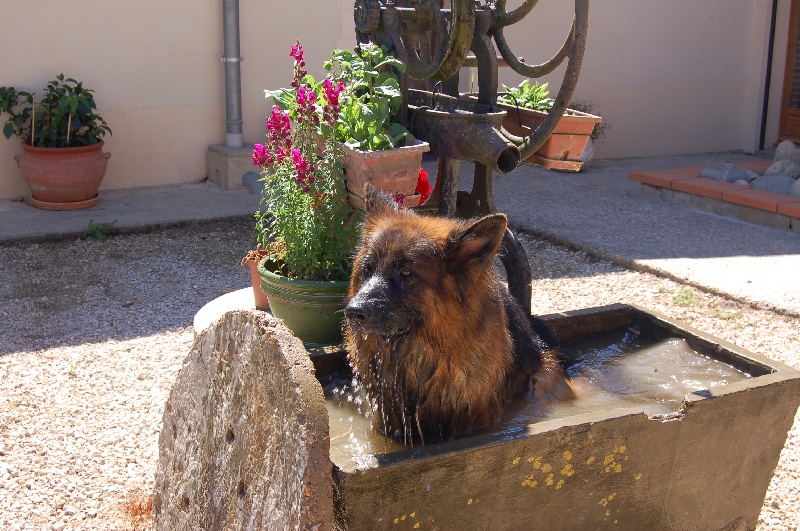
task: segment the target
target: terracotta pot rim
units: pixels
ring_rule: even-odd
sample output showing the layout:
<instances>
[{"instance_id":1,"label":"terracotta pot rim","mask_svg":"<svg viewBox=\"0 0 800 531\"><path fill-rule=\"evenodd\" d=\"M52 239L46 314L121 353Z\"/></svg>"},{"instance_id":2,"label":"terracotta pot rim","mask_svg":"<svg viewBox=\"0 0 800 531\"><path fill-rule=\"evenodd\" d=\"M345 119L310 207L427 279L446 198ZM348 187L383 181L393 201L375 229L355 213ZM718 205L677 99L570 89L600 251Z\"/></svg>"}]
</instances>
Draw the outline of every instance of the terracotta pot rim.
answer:
<instances>
[{"instance_id":1,"label":"terracotta pot rim","mask_svg":"<svg viewBox=\"0 0 800 531\"><path fill-rule=\"evenodd\" d=\"M380 150L366 151L349 147L342 143L339 144L346 153L354 153L364 158L370 159L397 156L397 154L422 153L430 151L430 145L428 142L415 138L402 146Z\"/></svg>"},{"instance_id":2,"label":"terracotta pot rim","mask_svg":"<svg viewBox=\"0 0 800 531\"><path fill-rule=\"evenodd\" d=\"M102 139L96 144L85 146L80 146L60 148L43 147L37 146L32 146L28 143L24 141L21 144L23 149L30 152L38 152L63 153L68 152L73 153L88 152L100 149L104 146L104 142Z\"/></svg>"}]
</instances>

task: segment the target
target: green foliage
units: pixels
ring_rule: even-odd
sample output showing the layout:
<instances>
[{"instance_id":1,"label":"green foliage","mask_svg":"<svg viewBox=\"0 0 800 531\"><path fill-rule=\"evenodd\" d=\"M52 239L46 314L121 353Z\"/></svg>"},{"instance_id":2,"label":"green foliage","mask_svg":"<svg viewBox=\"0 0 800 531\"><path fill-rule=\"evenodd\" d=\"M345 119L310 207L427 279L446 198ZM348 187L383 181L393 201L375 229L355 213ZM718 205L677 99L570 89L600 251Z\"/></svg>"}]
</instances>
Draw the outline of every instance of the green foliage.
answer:
<instances>
[{"instance_id":1,"label":"green foliage","mask_svg":"<svg viewBox=\"0 0 800 531\"><path fill-rule=\"evenodd\" d=\"M117 220L110 222L95 223L91 219L86 230L82 235L83 239L91 238L100 241L106 241L107 237L114 231Z\"/></svg>"},{"instance_id":2,"label":"green foliage","mask_svg":"<svg viewBox=\"0 0 800 531\"><path fill-rule=\"evenodd\" d=\"M722 320L734 320L742 318L742 313L740 311L724 312L717 310L715 313L715 317Z\"/></svg>"},{"instance_id":3,"label":"green foliage","mask_svg":"<svg viewBox=\"0 0 800 531\"><path fill-rule=\"evenodd\" d=\"M335 135L335 124L342 89L329 78L318 83L302 69L304 65L302 47L299 42L291 50L295 61L295 74L291 88L267 92L272 95L276 105L267 119L267 143L255 145L253 160L263 168L262 208L256 215L257 243L280 268L276 273L301 280L345 280L349 277L350 257L358 236L360 216L349 203L343 167L344 152Z\"/></svg>"},{"instance_id":4,"label":"green foliage","mask_svg":"<svg viewBox=\"0 0 800 531\"><path fill-rule=\"evenodd\" d=\"M269 251L268 258L284 267L278 274L302 280L345 280L349 277L350 256L358 234L359 220L349 203L341 163L341 149L336 141L327 138L324 152L320 158L312 146L302 146L302 142L294 144L309 156L315 167L315 180L306 188L297 185L297 173L288 158L263 172L264 185L262 199L262 209L256 213L256 228L258 244Z\"/></svg>"},{"instance_id":5,"label":"green foliage","mask_svg":"<svg viewBox=\"0 0 800 531\"><path fill-rule=\"evenodd\" d=\"M546 112L552 108L555 100L549 97L548 83L540 84L535 81L532 85L529 79L525 79L517 87L510 87L503 85L503 93L498 94L497 99L498 103ZM587 100L575 100L570 103L566 112L577 111L598 116L597 105ZM602 142L611 124L605 121L596 124L590 137L596 141Z\"/></svg>"},{"instance_id":6,"label":"green foliage","mask_svg":"<svg viewBox=\"0 0 800 531\"><path fill-rule=\"evenodd\" d=\"M504 104L509 105L546 112L550 110L554 103L554 99L549 97L548 83L540 84L537 81L531 84L529 79L525 79L516 87L510 87L503 85L503 93L498 94L497 101Z\"/></svg>"},{"instance_id":7,"label":"green foliage","mask_svg":"<svg viewBox=\"0 0 800 531\"><path fill-rule=\"evenodd\" d=\"M695 301L695 295L694 291L687 287L682 287L678 294L673 297L673 303L678 306L684 307L691 306Z\"/></svg>"},{"instance_id":8,"label":"green foliage","mask_svg":"<svg viewBox=\"0 0 800 531\"><path fill-rule=\"evenodd\" d=\"M407 129L397 122L402 102L402 96L397 72L404 73L407 66L400 60L388 53L385 48L369 43L359 45L358 54L348 50L333 50L331 60L324 64L325 69L332 73L335 80L345 82L345 89L341 96L340 105L340 114L335 125L335 139L351 148L363 151L373 151L393 148L412 138Z\"/></svg>"},{"instance_id":9,"label":"green foliage","mask_svg":"<svg viewBox=\"0 0 800 531\"><path fill-rule=\"evenodd\" d=\"M3 128L3 134L7 139L14 135L33 146L55 148L83 146L97 144L106 133L111 134L111 130L106 123L95 111L94 91L86 88L79 82L72 78L67 78L60 74L46 85L42 100L34 105L33 94L23 91L18 91L13 87L0 87L0 114L5 114L9 116Z\"/></svg>"}]
</instances>

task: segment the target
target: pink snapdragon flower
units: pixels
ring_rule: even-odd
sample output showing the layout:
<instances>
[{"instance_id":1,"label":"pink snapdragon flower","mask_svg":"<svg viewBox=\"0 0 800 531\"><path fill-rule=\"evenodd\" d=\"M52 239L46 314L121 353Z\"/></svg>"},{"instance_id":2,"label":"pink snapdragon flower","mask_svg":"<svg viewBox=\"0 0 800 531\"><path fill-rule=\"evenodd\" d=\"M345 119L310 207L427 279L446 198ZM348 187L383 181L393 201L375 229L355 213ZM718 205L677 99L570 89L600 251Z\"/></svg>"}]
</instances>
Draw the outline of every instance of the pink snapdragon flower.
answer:
<instances>
[{"instance_id":1,"label":"pink snapdragon flower","mask_svg":"<svg viewBox=\"0 0 800 531\"><path fill-rule=\"evenodd\" d=\"M303 86L297 87L296 102L298 106L297 110L296 120L299 124L308 120L315 125L318 123L318 118L316 114L316 107L317 96L315 92Z\"/></svg>"},{"instance_id":2,"label":"pink snapdragon flower","mask_svg":"<svg viewBox=\"0 0 800 531\"><path fill-rule=\"evenodd\" d=\"M302 86L305 77L308 72L302 69L306 64L303 58L303 50L299 40L292 47L289 55L295 59L294 68L294 74L291 86L296 89Z\"/></svg>"},{"instance_id":3,"label":"pink snapdragon flower","mask_svg":"<svg viewBox=\"0 0 800 531\"><path fill-rule=\"evenodd\" d=\"M344 89L344 83L340 82L336 85L330 78L326 78L323 83L323 93L326 104L323 109L323 120L328 123L333 123L338 119L340 110L339 109L339 100L340 94Z\"/></svg>"},{"instance_id":4,"label":"pink snapdragon flower","mask_svg":"<svg viewBox=\"0 0 800 531\"><path fill-rule=\"evenodd\" d=\"M297 41L296 44L291 46L291 50L289 55L294 58L296 62L300 64L301 67L306 65L303 56L304 52L301 45L299 41Z\"/></svg>"},{"instance_id":5,"label":"pink snapdragon flower","mask_svg":"<svg viewBox=\"0 0 800 531\"><path fill-rule=\"evenodd\" d=\"M314 183L314 178L313 176L314 168L313 164L308 161L299 150L295 149L292 152L292 162L297 173L296 182L303 190L304 192L308 193L310 189L309 187Z\"/></svg>"},{"instance_id":6,"label":"pink snapdragon flower","mask_svg":"<svg viewBox=\"0 0 800 531\"><path fill-rule=\"evenodd\" d=\"M265 167L271 165L273 161L273 157L270 154L268 150L266 145L260 144L255 144L252 157L253 163L258 166Z\"/></svg>"},{"instance_id":7,"label":"pink snapdragon flower","mask_svg":"<svg viewBox=\"0 0 800 531\"><path fill-rule=\"evenodd\" d=\"M275 159L279 161L283 160L285 153L289 152L292 146L291 135L291 121L289 117L289 113L282 110L278 106L274 106L270 115L267 119L266 124L268 132L268 148L275 153Z\"/></svg>"}]
</instances>

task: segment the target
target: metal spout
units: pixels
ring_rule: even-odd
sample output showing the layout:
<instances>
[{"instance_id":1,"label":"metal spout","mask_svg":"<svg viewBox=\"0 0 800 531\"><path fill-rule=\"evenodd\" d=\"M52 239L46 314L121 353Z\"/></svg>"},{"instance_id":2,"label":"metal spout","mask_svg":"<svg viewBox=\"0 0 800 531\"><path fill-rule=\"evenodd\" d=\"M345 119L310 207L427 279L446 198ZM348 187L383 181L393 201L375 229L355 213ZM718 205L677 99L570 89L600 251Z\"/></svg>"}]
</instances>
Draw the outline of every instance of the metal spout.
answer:
<instances>
[{"instance_id":1,"label":"metal spout","mask_svg":"<svg viewBox=\"0 0 800 531\"><path fill-rule=\"evenodd\" d=\"M409 130L415 137L430 143L430 154L442 158L477 161L499 173L510 173L520 164L521 156L518 147L501 133L501 124L506 112L498 108L439 94L435 95L425 91L409 90Z\"/></svg>"},{"instance_id":2,"label":"metal spout","mask_svg":"<svg viewBox=\"0 0 800 531\"><path fill-rule=\"evenodd\" d=\"M458 130L456 136L456 143L461 149L463 157L456 157L476 161L493 168L497 172L503 174L511 172L519 165L521 156L518 148L501 134L489 121L473 121L469 126Z\"/></svg>"}]
</instances>

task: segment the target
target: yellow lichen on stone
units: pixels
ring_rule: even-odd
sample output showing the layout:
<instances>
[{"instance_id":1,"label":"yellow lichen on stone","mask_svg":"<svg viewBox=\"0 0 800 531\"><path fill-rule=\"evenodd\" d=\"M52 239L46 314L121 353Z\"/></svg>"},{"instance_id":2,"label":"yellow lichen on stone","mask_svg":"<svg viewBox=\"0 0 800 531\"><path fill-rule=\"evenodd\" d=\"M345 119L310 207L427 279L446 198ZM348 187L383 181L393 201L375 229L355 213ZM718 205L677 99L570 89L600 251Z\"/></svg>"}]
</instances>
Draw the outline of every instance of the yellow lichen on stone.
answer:
<instances>
[{"instance_id":1,"label":"yellow lichen on stone","mask_svg":"<svg viewBox=\"0 0 800 531\"><path fill-rule=\"evenodd\" d=\"M642 474L640 473L641 474L637 474L634 479L638 481L639 480L642 478Z\"/></svg>"},{"instance_id":2,"label":"yellow lichen on stone","mask_svg":"<svg viewBox=\"0 0 800 531\"><path fill-rule=\"evenodd\" d=\"M516 465L517 464L522 460L518 457L516 457L512 462L512 464Z\"/></svg>"},{"instance_id":3,"label":"yellow lichen on stone","mask_svg":"<svg viewBox=\"0 0 800 531\"><path fill-rule=\"evenodd\" d=\"M591 465L595 460L596 459L595 456L589 456L586 461L587 466L588 465Z\"/></svg>"},{"instance_id":4,"label":"yellow lichen on stone","mask_svg":"<svg viewBox=\"0 0 800 531\"><path fill-rule=\"evenodd\" d=\"M547 487L552 486L554 482L554 476L551 472L545 480L545 483Z\"/></svg>"},{"instance_id":5,"label":"yellow lichen on stone","mask_svg":"<svg viewBox=\"0 0 800 531\"><path fill-rule=\"evenodd\" d=\"M552 470L552 466L550 464L546 463L542 465L541 469L543 473L548 473Z\"/></svg>"},{"instance_id":6,"label":"yellow lichen on stone","mask_svg":"<svg viewBox=\"0 0 800 531\"><path fill-rule=\"evenodd\" d=\"M614 468L614 470L616 473L620 473L622 470L622 465L618 463L617 463Z\"/></svg>"},{"instance_id":7,"label":"yellow lichen on stone","mask_svg":"<svg viewBox=\"0 0 800 531\"><path fill-rule=\"evenodd\" d=\"M473 499L472 498L468 499L467 504L467 505L471 505L473 503Z\"/></svg>"},{"instance_id":8,"label":"yellow lichen on stone","mask_svg":"<svg viewBox=\"0 0 800 531\"><path fill-rule=\"evenodd\" d=\"M621 445L618 449L618 453L623 454L626 452L627 448L627 446L625 445Z\"/></svg>"},{"instance_id":9,"label":"yellow lichen on stone","mask_svg":"<svg viewBox=\"0 0 800 531\"><path fill-rule=\"evenodd\" d=\"M573 456L571 452L569 450L565 450L563 454L564 459L569 461L570 460L571 460Z\"/></svg>"},{"instance_id":10,"label":"yellow lichen on stone","mask_svg":"<svg viewBox=\"0 0 800 531\"><path fill-rule=\"evenodd\" d=\"M601 499L599 503L601 506L605 507L614 499L615 495L616 494L612 494L608 496Z\"/></svg>"},{"instance_id":11,"label":"yellow lichen on stone","mask_svg":"<svg viewBox=\"0 0 800 531\"><path fill-rule=\"evenodd\" d=\"M557 483L556 488L556 489L560 489L565 483L565 480L562 479Z\"/></svg>"},{"instance_id":12,"label":"yellow lichen on stone","mask_svg":"<svg viewBox=\"0 0 800 531\"><path fill-rule=\"evenodd\" d=\"M540 457L535 457L537 458L533 459L533 467L537 469L538 469L542 466L541 462L542 458Z\"/></svg>"},{"instance_id":13,"label":"yellow lichen on stone","mask_svg":"<svg viewBox=\"0 0 800 531\"><path fill-rule=\"evenodd\" d=\"M418 522L414 524L413 528L416 529L420 528L420 523Z\"/></svg>"}]
</instances>

